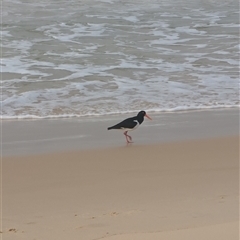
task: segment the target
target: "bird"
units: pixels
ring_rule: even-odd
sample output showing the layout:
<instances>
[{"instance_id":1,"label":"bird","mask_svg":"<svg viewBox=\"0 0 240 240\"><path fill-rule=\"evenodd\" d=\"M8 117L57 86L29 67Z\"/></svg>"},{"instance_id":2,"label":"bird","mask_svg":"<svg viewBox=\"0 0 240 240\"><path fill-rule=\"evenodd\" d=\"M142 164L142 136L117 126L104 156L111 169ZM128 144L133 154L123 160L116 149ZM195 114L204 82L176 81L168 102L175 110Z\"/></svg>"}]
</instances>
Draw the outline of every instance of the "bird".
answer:
<instances>
[{"instance_id":1,"label":"bird","mask_svg":"<svg viewBox=\"0 0 240 240\"><path fill-rule=\"evenodd\" d=\"M107 128L109 130L113 129L117 129L124 130L124 134L126 138L127 143L132 143L132 138L129 134L128 136L128 131L130 131L136 129L139 125L143 123L144 119L144 117L146 117L150 120L152 120L147 114L145 111L140 111L136 116L129 118L126 119L117 124Z\"/></svg>"}]
</instances>

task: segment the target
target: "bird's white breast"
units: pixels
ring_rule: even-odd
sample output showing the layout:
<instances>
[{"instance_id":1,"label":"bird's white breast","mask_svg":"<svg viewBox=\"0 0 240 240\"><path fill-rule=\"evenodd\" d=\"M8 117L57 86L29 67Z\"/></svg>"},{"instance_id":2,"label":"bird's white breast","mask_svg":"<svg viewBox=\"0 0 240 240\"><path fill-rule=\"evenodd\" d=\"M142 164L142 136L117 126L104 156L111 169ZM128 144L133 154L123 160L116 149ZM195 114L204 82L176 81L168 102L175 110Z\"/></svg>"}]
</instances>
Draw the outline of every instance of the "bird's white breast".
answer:
<instances>
[{"instance_id":1,"label":"bird's white breast","mask_svg":"<svg viewBox=\"0 0 240 240\"><path fill-rule=\"evenodd\" d=\"M136 120L133 121L137 123L135 127L129 130L134 130L135 129L140 125L138 121Z\"/></svg>"},{"instance_id":2,"label":"bird's white breast","mask_svg":"<svg viewBox=\"0 0 240 240\"><path fill-rule=\"evenodd\" d=\"M137 123L135 127L133 128L126 128L122 127L121 129L123 130L127 130L130 131L135 129L140 125L138 121L136 120L132 120Z\"/></svg>"}]
</instances>

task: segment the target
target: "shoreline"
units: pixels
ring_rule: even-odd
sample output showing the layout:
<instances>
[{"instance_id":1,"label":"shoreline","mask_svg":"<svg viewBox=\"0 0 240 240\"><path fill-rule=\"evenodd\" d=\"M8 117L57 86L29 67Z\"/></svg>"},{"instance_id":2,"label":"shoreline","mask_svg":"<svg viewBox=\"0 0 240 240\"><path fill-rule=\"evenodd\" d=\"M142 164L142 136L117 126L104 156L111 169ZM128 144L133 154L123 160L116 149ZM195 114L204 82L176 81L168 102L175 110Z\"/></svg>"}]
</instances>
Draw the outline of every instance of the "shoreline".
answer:
<instances>
[{"instance_id":1,"label":"shoreline","mask_svg":"<svg viewBox=\"0 0 240 240\"><path fill-rule=\"evenodd\" d=\"M128 111L119 113L101 114L97 114L77 115L70 115L68 116L64 115L56 116L54 115L46 117L31 116L27 117L8 117L10 118L4 117L0 117L1 122L2 121L27 121L48 120L61 120L74 119L78 119L91 118L89 119L96 118L106 118L125 115L132 115L136 114L139 110L135 110L137 111ZM217 111L240 110L240 106L238 105L230 105L226 107L219 107L199 108L188 108L190 109L185 108L173 110L164 110L160 111L154 110L149 110L148 113L156 115L163 114L185 113L198 112L213 111Z\"/></svg>"},{"instance_id":2,"label":"shoreline","mask_svg":"<svg viewBox=\"0 0 240 240\"><path fill-rule=\"evenodd\" d=\"M2 121L2 140L2 156L34 155L35 154L82 150L87 149L96 149L125 146L125 140L121 131L107 131L107 127L124 119L133 115L131 114L124 114L120 115L99 117L89 117L70 119L52 119L30 120L18 120ZM219 137L235 135L239 134L239 109L223 109L217 110L198 111L151 114L152 120L151 122L147 118L137 130L130 132L134 141L133 145L137 145L156 144L160 143L199 139L205 139L213 137Z\"/></svg>"}]
</instances>

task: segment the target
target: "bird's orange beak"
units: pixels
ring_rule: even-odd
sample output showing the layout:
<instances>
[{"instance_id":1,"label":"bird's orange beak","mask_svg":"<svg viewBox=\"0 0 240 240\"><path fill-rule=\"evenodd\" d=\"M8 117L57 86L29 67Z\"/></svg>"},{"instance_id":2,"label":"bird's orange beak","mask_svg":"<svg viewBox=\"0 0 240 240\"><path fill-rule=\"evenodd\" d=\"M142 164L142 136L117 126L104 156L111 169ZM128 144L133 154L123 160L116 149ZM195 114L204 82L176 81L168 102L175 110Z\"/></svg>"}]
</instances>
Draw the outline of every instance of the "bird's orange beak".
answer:
<instances>
[{"instance_id":1,"label":"bird's orange beak","mask_svg":"<svg viewBox=\"0 0 240 240\"><path fill-rule=\"evenodd\" d=\"M146 117L150 120L152 120L146 113L145 116Z\"/></svg>"}]
</instances>

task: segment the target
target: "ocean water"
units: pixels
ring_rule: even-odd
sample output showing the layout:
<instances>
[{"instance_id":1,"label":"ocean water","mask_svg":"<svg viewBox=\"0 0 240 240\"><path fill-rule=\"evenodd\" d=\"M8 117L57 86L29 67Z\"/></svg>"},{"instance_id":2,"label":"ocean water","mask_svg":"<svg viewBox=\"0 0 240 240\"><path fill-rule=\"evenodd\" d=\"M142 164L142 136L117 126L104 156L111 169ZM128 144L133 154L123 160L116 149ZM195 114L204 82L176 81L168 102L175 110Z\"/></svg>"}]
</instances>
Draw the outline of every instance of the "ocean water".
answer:
<instances>
[{"instance_id":1,"label":"ocean water","mask_svg":"<svg viewBox=\"0 0 240 240\"><path fill-rule=\"evenodd\" d=\"M5 119L26 118L79 117L84 116L114 114L143 110L157 112L202 109L239 107L239 2L235 0L101 0L70 0L66 1L58 0L41 1L31 0L4 0L2 6L1 53L2 57L1 66L1 118Z\"/></svg>"}]
</instances>

